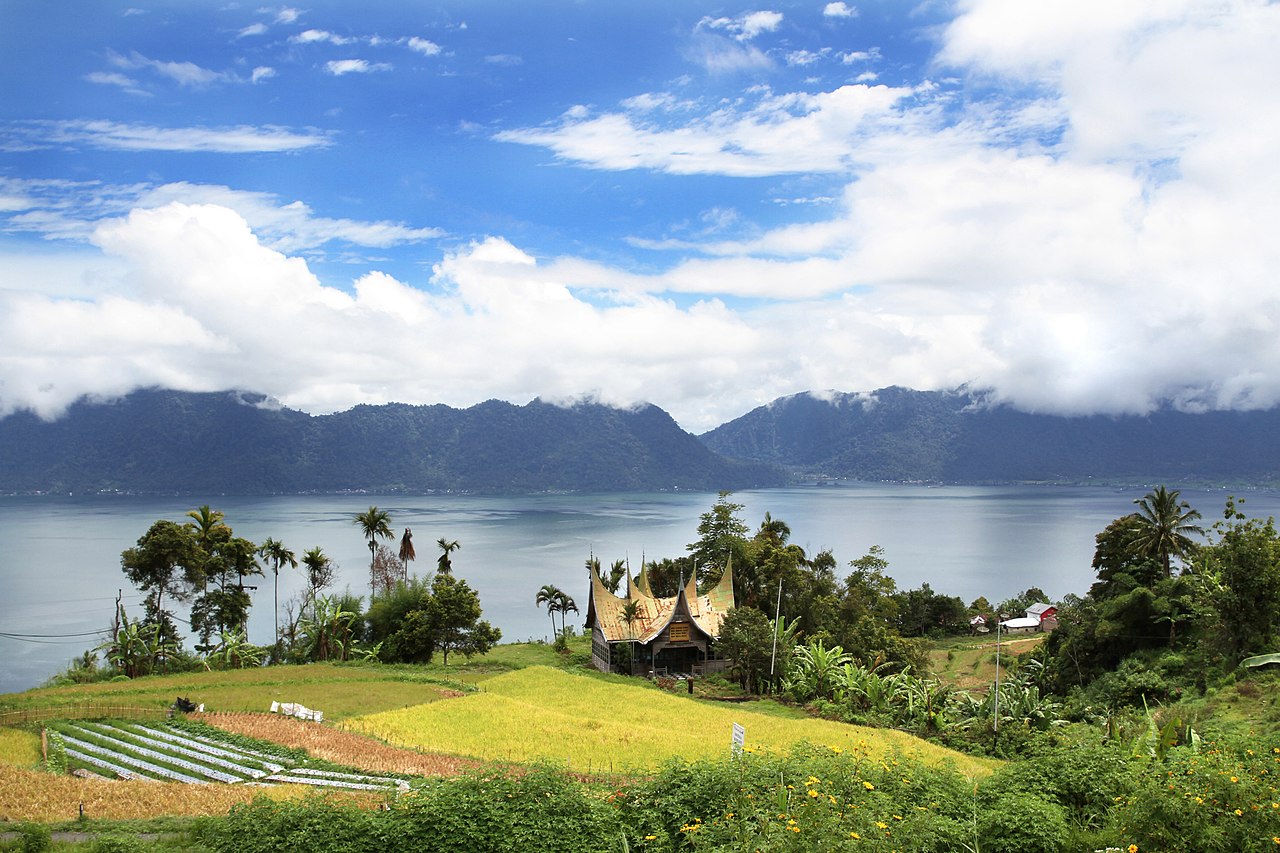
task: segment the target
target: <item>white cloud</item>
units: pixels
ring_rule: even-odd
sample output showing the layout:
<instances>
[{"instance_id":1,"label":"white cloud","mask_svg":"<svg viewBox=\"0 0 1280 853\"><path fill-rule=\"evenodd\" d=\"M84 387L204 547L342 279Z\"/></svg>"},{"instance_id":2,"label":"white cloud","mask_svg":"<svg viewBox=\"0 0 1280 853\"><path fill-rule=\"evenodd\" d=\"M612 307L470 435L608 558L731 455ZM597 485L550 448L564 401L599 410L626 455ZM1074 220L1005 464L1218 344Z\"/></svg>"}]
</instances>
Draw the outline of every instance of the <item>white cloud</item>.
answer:
<instances>
[{"instance_id":1,"label":"white cloud","mask_svg":"<svg viewBox=\"0 0 1280 853\"><path fill-rule=\"evenodd\" d=\"M113 52L108 55L109 61L117 67L128 69L148 69L177 83L181 86L196 88L223 82L233 82L234 78L225 72L217 72L188 61L166 61L151 59L133 50L127 57Z\"/></svg>"},{"instance_id":2,"label":"white cloud","mask_svg":"<svg viewBox=\"0 0 1280 853\"><path fill-rule=\"evenodd\" d=\"M93 184L9 180L0 182L0 213L13 212L2 225L9 230L37 233L53 239L87 240L103 220L120 217L133 210L148 210L176 203L191 205L216 205L242 216L267 247L284 253L313 250L334 242L359 247L384 248L432 240L443 236L441 229L416 227L397 222L321 217L301 201L283 202L273 194L230 189L224 186L177 182L156 186L140 185L116 187Z\"/></svg>"},{"instance_id":3,"label":"white cloud","mask_svg":"<svg viewBox=\"0 0 1280 853\"><path fill-rule=\"evenodd\" d=\"M99 71L86 74L84 79L89 82L100 85L116 86L129 93L140 95L149 95L136 80L118 72L103 72Z\"/></svg>"},{"instance_id":4,"label":"white cloud","mask_svg":"<svg viewBox=\"0 0 1280 853\"><path fill-rule=\"evenodd\" d=\"M335 76L341 76L352 73L371 73L391 70L392 66L386 63L371 63L364 59L345 59L343 60L332 60L326 63L326 71Z\"/></svg>"},{"instance_id":5,"label":"white cloud","mask_svg":"<svg viewBox=\"0 0 1280 853\"><path fill-rule=\"evenodd\" d=\"M301 15L301 11L295 8L283 7L278 11L275 19L277 24L290 24L296 22Z\"/></svg>"},{"instance_id":6,"label":"white cloud","mask_svg":"<svg viewBox=\"0 0 1280 853\"><path fill-rule=\"evenodd\" d=\"M849 6L841 0L840 1L827 3L823 10L823 16L831 18L849 18L856 17L858 13L857 9Z\"/></svg>"},{"instance_id":7,"label":"white cloud","mask_svg":"<svg viewBox=\"0 0 1280 853\"><path fill-rule=\"evenodd\" d=\"M647 102L628 112L568 117L557 127L504 131L496 135L498 140L549 147L561 159L603 169L650 169L679 174L720 174L747 176L848 171L875 135L892 132L904 122L900 102L916 93L908 89L880 86L850 85L827 93L774 95L768 91L740 110L720 108L679 126L662 126L652 120ZM934 121L925 111L919 120Z\"/></svg>"},{"instance_id":8,"label":"white cloud","mask_svg":"<svg viewBox=\"0 0 1280 853\"><path fill-rule=\"evenodd\" d=\"M429 40L415 36L410 38L407 43L408 47L413 50L426 56L434 56L441 53L441 46Z\"/></svg>"},{"instance_id":9,"label":"white cloud","mask_svg":"<svg viewBox=\"0 0 1280 853\"><path fill-rule=\"evenodd\" d=\"M741 41L750 41L762 33L776 31L783 19L783 14L773 11L752 11L734 18L720 17L703 17L698 23L696 29L722 30Z\"/></svg>"},{"instance_id":10,"label":"white cloud","mask_svg":"<svg viewBox=\"0 0 1280 853\"><path fill-rule=\"evenodd\" d=\"M254 68L251 74L251 82L256 83L275 77L277 73L274 68L267 66L259 66Z\"/></svg>"},{"instance_id":11,"label":"white cloud","mask_svg":"<svg viewBox=\"0 0 1280 853\"><path fill-rule=\"evenodd\" d=\"M264 23L259 22L247 26L241 29L237 34L237 38L241 38L261 35L266 33L268 28Z\"/></svg>"},{"instance_id":12,"label":"white cloud","mask_svg":"<svg viewBox=\"0 0 1280 853\"><path fill-rule=\"evenodd\" d=\"M488 64L503 66L517 66L523 64L523 58L518 55L510 54L492 54L484 57L484 61Z\"/></svg>"},{"instance_id":13,"label":"white cloud","mask_svg":"<svg viewBox=\"0 0 1280 853\"><path fill-rule=\"evenodd\" d=\"M146 125L121 123L102 120L13 122L5 129L12 138L36 147L88 145L96 148L135 151L209 152L226 153L278 152L328 146L331 142L328 134L310 130L301 132L275 126L199 127L162 128Z\"/></svg>"},{"instance_id":14,"label":"white cloud","mask_svg":"<svg viewBox=\"0 0 1280 853\"><path fill-rule=\"evenodd\" d=\"M308 29L290 38L291 42L298 44L329 43L336 45L347 45L355 42L356 38L340 36L326 30L314 29Z\"/></svg>"}]
</instances>

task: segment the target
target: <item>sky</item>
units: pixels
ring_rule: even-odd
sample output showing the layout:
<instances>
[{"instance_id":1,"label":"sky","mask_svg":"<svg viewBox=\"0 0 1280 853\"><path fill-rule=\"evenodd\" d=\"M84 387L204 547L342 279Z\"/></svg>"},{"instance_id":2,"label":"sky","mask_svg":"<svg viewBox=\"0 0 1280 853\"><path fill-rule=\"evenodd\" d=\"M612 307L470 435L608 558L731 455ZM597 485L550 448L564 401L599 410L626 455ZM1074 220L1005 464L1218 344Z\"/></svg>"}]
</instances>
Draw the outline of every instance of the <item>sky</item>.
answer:
<instances>
[{"instance_id":1,"label":"sky","mask_svg":"<svg viewBox=\"0 0 1280 853\"><path fill-rule=\"evenodd\" d=\"M701 433L784 395L903 386L926 390L968 387L1026 411L1065 414L1268 408L1280 403L1280 238L1280 97L1280 5L1254 0L880 0L733 4L662 0L318 2L295 6L200 0L0 0L0 403L0 417L24 408L53 419L84 394L107 400L141 387L256 391L315 415L384 401L469 406L489 399L660 405L688 430Z\"/></svg>"}]
</instances>

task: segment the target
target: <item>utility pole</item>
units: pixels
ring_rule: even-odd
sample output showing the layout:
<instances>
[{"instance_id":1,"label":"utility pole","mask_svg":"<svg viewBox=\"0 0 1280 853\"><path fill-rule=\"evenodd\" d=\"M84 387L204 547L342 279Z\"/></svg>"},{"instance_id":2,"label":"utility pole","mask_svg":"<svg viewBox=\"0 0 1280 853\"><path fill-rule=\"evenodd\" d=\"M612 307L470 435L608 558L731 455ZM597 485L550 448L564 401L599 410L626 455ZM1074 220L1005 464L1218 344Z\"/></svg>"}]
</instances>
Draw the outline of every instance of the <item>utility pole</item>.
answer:
<instances>
[{"instance_id":1,"label":"utility pole","mask_svg":"<svg viewBox=\"0 0 1280 853\"><path fill-rule=\"evenodd\" d=\"M771 657L770 678L770 687L772 692L774 678L778 637L780 626L780 605L782 590L782 578L780 578L775 615L775 619L773 645Z\"/></svg>"}]
</instances>

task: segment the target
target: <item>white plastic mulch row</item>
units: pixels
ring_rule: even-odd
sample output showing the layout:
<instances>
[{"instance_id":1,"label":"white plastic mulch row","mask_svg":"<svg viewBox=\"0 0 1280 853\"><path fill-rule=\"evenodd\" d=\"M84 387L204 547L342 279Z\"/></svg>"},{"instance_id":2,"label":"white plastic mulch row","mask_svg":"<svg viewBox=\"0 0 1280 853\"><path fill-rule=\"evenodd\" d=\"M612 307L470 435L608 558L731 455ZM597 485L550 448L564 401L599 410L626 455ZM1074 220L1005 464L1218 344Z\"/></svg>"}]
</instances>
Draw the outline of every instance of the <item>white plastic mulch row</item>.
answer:
<instances>
[{"instance_id":1,"label":"white plastic mulch row","mask_svg":"<svg viewBox=\"0 0 1280 853\"><path fill-rule=\"evenodd\" d=\"M251 761L263 766L269 774L277 774L284 769L285 765L279 765L280 758L263 753L224 744L216 745L208 738L203 738L199 735L187 734L180 734L172 729L154 729L150 726L130 726L128 731L143 731L148 735L193 749L198 752L219 756L233 762L242 761Z\"/></svg>"},{"instance_id":2,"label":"white plastic mulch row","mask_svg":"<svg viewBox=\"0 0 1280 853\"><path fill-rule=\"evenodd\" d=\"M64 733L60 736L66 744L80 750L107 757L134 768L175 781L179 781L194 784L205 784L204 780L194 778L170 769L158 766L132 756L122 754L89 742L84 741Z\"/></svg>"},{"instance_id":3,"label":"white plastic mulch row","mask_svg":"<svg viewBox=\"0 0 1280 853\"><path fill-rule=\"evenodd\" d=\"M328 779L311 776L299 776L291 774L274 774L265 778L270 781L317 786L359 790L388 790L389 784L377 784L370 782L357 782L334 779ZM399 787L400 780L385 780L389 783L392 783ZM404 788L408 787L406 782Z\"/></svg>"},{"instance_id":4,"label":"white plastic mulch row","mask_svg":"<svg viewBox=\"0 0 1280 853\"><path fill-rule=\"evenodd\" d=\"M77 725L76 730L91 734L119 745L122 749L176 766L193 773L217 781L231 783L243 781L244 776L230 774L207 766L203 764L186 760L164 751L149 748L121 737L121 731L110 727L106 731Z\"/></svg>"},{"instance_id":5,"label":"white plastic mulch row","mask_svg":"<svg viewBox=\"0 0 1280 853\"><path fill-rule=\"evenodd\" d=\"M146 781L156 781L150 777L138 775L128 769L99 757L71 748L65 748L66 754L83 762L102 769L108 770L125 779L140 779Z\"/></svg>"},{"instance_id":6,"label":"white plastic mulch row","mask_svg":"<svg viewBox=\"0 0 1280 853\"><path fill-rule=\"evenodd\" d=\"M288 772L292 775L302 775L337 780L345 780L364 783L380 783L386 786L394 786L404 789L409 787L406 781L390 777L381 777L362 774L353 774L334 771L329 771L306 768L297 768Z\"/></svg>"},{"instance_id":7,"label":"white plastic mulch row","mask_svg":"<svg viewBox=\"0 0 1280 853\"><path fill-rule=\"evenodd\" d=\"M290 766L293 762L282 757L244 747L230 745L205 736L193 734L186 734L185 737L192 741L207 745L222 750L228 750L235 753L244 755L258 761L270 769L273 764L281 763L285 766ZM274 773L283 768L277 768Z\"/></svg>"},{"instance_id":8,"label":"white plastic mulch row","mask_svg":"<svg viewBox=\"0 0 1280 853\"><path fill-rule=\"evenodd\" d=\"M205 749L191 748L203 746L198 744L187 745L177 736L157 737L150 736L164 734L155 730L146 729L147 735L127 728L113 730L127 736L129 740L124 742L139 742L145 745L158 747L169 753L175 753L197 759L206 764L211 764L228 770L242 778L247 777L256 779L264 777L270 772L279 772L282 768L276 766L274 770L268 771L244 765L213 754ZM101 732L105 736L112 736Z\"/></svg>"}]
</instances>

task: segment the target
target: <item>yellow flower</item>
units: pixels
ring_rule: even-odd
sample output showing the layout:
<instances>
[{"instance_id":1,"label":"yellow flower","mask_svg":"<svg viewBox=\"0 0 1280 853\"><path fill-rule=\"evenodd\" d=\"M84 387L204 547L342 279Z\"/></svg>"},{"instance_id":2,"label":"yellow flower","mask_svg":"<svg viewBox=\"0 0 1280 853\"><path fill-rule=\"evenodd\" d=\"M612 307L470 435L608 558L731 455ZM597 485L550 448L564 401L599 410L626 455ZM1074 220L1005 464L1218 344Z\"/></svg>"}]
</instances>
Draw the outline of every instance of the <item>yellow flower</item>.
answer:
<instances>
[{"instance_id":1,"label":"yellow flower","mask_svg":"<svg viewBox=\"0 0 1280 853\"><path fill-rule=\"evenodd\" d=\"M646 835L643 840L649 841L656 840L657 836L655 835Z\"/></svg>"},{"instance_id":2,"label":"yellow flower","mask_svg":"<svg viewBox=\"0 0 1280 853\"><path fill-rule=\"evenodd\" d=\"M849 832L849 836L854 839L860 839L860 835L856 832ZM1277 843L1280 843L1280 839L1276 839Z\"/></svg>"},{"instance_id":3,"label":"yellow flower","mask_svg":"<svg viewBox=\"0 0 1280 853\"><path fill-rule=\"evenodd\" d=\"M875 789L875 786L870 782L864 780L862 784L866 790L871 791Z\"/></svg>"},{"instance_id":4,"label":"yellow flower","mask_svg":"<svg viewBox=\"0 0 1280 853\"><path fill-rule=\"evenodd\" d=\"M878 828L883 830L888 828L888 824L882 821L876 821L875 824Z\"/></svg>"},{"instance_id":5,"label":"yellow flower","mask_svg":"<svg viewBox=\"0 0 1280 853\"><path fill-rule=\"evenodd\" d=\"M1129 853L1138 853L1138 845L1132 843L1127 849Z\"/></svg>"},{"instance_id":6,"label":"yellow flower","mask_svg":"<svg viewBox=\"0 0 1280 853\"><path fill-rule=\"evenodd\" d=\"M819 797L820 793L816 790L810 788L807 793L809 797L815 798Z\"/></svg>"},{"instance_id":7,"label":"yellow flower","mask_svg":"<svg viewBox=\"0 0 1280 853\"><path fill-rule=\"evenodd\" d=\"M802 830L797 826L792 826L787 828L794 833L798 833Z\"/></svg>"},{"instance_id":8,"label":"yellow flower","mask_svg":"<svg viewBox=\"0 0 1280 853\"><path fill-rule=\"evenodd\" d=\"M1238 808L1234 810L1234 814L1238 816L1243 816L1243 811Z\"/></svg>"}]
</instances>

